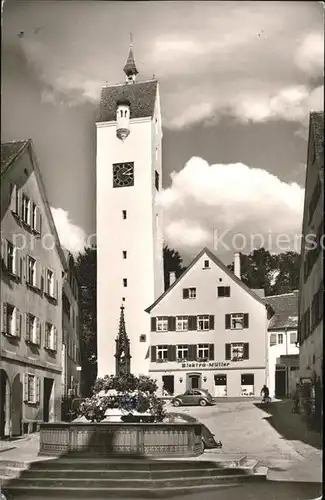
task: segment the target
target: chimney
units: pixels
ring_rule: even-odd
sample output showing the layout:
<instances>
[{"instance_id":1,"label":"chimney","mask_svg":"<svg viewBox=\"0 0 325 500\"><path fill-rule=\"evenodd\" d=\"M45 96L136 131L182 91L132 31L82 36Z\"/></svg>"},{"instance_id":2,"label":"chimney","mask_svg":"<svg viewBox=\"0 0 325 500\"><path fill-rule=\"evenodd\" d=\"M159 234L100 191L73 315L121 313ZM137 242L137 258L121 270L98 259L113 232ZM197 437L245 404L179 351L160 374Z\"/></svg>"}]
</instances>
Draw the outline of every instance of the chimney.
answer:
<instances>
[{"instance_id":1,"label":"chimney","mask_svg":"<svg viewBox=\"0 0 325 500\"><path fill-rule=\"evenodd\" d=\"M174 272L169 272L169 286L170 286L175 282L176 278L176 273Z\"/></svg>"},{"instance_id":2,"label":"chimney","mask_svg":"<svg viewBox=\"0 0 325 500\"><path fill-rule=\"evenodd\" d=\"M240 253L235 253L234 256L234 272L235 276L237 276L240 280L241 278L241 272L240 257Z\"/></svg>"}]
</instances>

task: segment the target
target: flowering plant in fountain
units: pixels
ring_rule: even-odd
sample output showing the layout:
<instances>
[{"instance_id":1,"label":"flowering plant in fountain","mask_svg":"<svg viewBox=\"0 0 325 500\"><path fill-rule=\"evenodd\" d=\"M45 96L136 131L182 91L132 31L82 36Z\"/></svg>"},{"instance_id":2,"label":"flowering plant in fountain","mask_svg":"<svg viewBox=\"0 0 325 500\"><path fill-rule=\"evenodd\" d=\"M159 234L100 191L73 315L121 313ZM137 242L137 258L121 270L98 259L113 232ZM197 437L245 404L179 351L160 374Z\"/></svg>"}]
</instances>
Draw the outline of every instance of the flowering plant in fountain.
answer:
<instances>
[{"instance_id":1,"label":"flowering plant in fountain","mask_svg":"<svg viewBox=\"0 0 325 500\"><path fill-rule=\"evenodd\" d=\"M98 378L94 386L93 395L91 398L87 398L80 406L80 415L93 422L99 422L103 420L108 409L118 409L131 420L133 415L146 415L148 420L155 422L162 421L166 414L164 407L164 403L156 396L157 386L155 381L149 377L144 375L137 377L131 374L127 374L124 376L106 376L102 378ZM141 416L133 419L141 422Z\"/></svg>"}]
</instances>

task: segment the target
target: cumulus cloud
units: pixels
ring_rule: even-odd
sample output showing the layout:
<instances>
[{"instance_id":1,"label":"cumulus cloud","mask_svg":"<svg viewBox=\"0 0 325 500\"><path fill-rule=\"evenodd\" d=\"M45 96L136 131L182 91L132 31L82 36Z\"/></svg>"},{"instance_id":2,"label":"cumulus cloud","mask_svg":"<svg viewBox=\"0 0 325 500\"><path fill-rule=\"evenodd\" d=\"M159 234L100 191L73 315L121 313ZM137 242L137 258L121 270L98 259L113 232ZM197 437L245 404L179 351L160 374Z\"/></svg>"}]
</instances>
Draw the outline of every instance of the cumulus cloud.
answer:
<instances>
[{"instance_id":1,"label":"cumulus cloud","mask_svg":"<svg viewBox=\"0 0 325 500\"><path fill-rule=\"evenodd\" d=\"M112 6L99 2L91 8L84 2L78 6L78 23L70 23L76 12L72 2L62 3L60 17L49 1L44 9L47 19L55 18L55 25L47 21L47 28L35 37L34 32L26 27L25 35L20 41L22 51L35 75L44 85L42 100L46 103L72 105L87 102L97 103L102 84L119 82L123 77L122 69L126 56L127 46L115 41L128 33L130 24L138 32L135 50L140 79L151 78L154 72L161 83L161 94L163 102L164 125L171 128L184 128L199 122L210 124L224 116L232 116L242 121L264 122L268 120L307 121L310 102L317 109L322 108L321 87L315 95L314 83L323 73L323 41L322 6L311 2L279 2L274 10L273 2L176 2L172 5L167 2L155 3L138 2L132 11L132 15L123 3ZM24 11L16 12L16 19L23 21L28 18L34 29L35 14L25 6Z\"/></svg>"},{"instance_id":2,"label":"cumulus cloud","mask_svg":"<svg viewBox=\"0 0 325 500\"><path fill-rule=\"evenodd\" d=\"M63 247L70 251L72 255L77 256L78 254L83 252L87 244L86 235L85 231L77 225L73 224L69 217L68 212L60 208L53 208L52 206L51 210L54 221L59 237L61 243Z\"/></svg>"},{"instance_id":3,"label":"cumulus cloud","mask_svg":"<svg viewBox=\"0 0 325 500\"><path fill-rule=\"evenodd\" d=\"M192 157L181 171L171 175L172 180L171 187L160 192L158 201L163 210L165 239L170 246L180 251L185 255L192 257L204 246L212 248L219 254L231 252L235 250L249 252L262 246L275 253L292 249L300 251L300 236L304 196L304 190L295 183L287 184L268 172L239 163L210 165L202 158Z\"/></svg>"},{"instance_id":4,"label":"cumulus cloud","mask_svg":"<svg viewBox=\"0 0 325 500\"><path fill-rule=\"evenodd\" d=\"M311 33L306 36L299 46L295 56L295 61L298 67L302 69L303 71L312 75L315 74L321 74L324 70L324 33Z\"/></svg>"}]
</instances>

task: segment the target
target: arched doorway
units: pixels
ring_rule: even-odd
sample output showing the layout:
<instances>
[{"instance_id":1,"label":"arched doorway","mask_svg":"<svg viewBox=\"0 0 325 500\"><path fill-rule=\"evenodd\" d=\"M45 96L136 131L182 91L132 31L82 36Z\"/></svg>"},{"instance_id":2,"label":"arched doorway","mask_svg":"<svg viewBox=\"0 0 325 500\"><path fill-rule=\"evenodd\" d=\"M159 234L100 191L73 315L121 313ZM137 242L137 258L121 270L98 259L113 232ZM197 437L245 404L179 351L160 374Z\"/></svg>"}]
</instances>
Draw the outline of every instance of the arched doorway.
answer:
<instances>
[{"instance_id":1,"label":"arched doorway","mask_svg":"<svg viewBox=\"0 0 325 500\"><path fill-rule=\"evenodd\" d=\"M192 389L201 389L201 373L190 373L188 374L187 375L187 389L191 390Z\"/></svg>"},{"instance_id":2,"label":"arched doorway","mask_svg":"<svg viewBox=\"0 0 325 500\"><path fill-rule=\"evenodd\" d=\"M20 379L20 375L18 372L13 379L12 390L12 436L20 436L22 432L22 416L23 390L22 383Z\"/></svg>"},{"instance_id":3,"label":"arched doorway","mask_svg":"<svg viewBox=\"0 0 325 500\"><path fill-rule=\"evenodd\" d=\"M6 371L0 368L0 439L10 435L10 386L8 377Z\"/></svg>"}]
</instances>

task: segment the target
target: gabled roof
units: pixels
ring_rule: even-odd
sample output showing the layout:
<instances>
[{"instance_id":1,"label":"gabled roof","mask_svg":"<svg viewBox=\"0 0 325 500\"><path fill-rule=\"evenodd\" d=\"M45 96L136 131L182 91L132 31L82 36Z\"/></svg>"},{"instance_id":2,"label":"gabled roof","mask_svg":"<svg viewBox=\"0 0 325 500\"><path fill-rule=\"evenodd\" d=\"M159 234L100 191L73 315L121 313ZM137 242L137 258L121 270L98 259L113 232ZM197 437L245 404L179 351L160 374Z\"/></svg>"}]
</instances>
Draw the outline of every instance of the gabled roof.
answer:
<instances>
[{"instance_id":1,"label":"gabled roof","mask_svg":"<svg viewBox=\"0 0 325 500\"><path fill-rule=\"evenodd\" d=\"M314 140L315 144L315 152L317 160L320 166L324 166L324 112L310 112L310 126L313 131Z\"/></svg>"},{"instance_id":2,"label":"gabled roof","mask_svg":"<svg viewBox=\"0 0 325 500\"><path fill-rule=\"evenodd\" d=\"M10 166L14 161L22 152L28 144L28 140L23 140L21 141L15 141L11 142L1 143L1 176L8 170Z\"/></svg>"},{"instance_id":3,"label":"gabled roof","mask_svg":"<svg viewBox=\"0 0 325 500\"><path fill-rule=\"evenodd\" d=\"M130 118L137 118L152 117L154 113L157 91L158 82L154 80L139 82L103 87L101 97L98 117L97 122L116 121L116 110L118 101L129 101L130 105Z\"/></svg>"},{"instance_id":4,"label":"gabled roof","mask_svg":"<svg viewBox=\"0 0 325 500\"><path fill-rule=\"evenodd\" d=\"M154 303L145 310L146 312L150 313L153 308L179 283L194 266L205 253L209 258L212 261L221 269L238 285L256 300L264 305L269 309L269 305L266 299L262 298L251 289L244 284L230 269L218 258L206 247L201 250L201 251L195 258L187 268L185 272L157 299Z\"/></svg>"},{"instance_id":5,"label":"gabled roof","mask_svg":"<svg viewBox=\"0 0 325 500\"><path fill-rule=\"evenodd\" d=\"M298 328L298 304L299 292L294 290L294 292L285 294L270 296L267 297L267 300L272 307L275 313L271 319L267 330L276 330L286 328Z\"/></svg>"},{"instance_id":6,"label":"gabled roof","mask_svg":"<svg viewBox=\"0 0 325 500\"><path fill-rule=\"evenodd\" d=\"M10 168L21 156L25 151L29 154L30 160L36 176L37 182L50 228L55 240L56 246L64 271L67 271L67 263L58 235L46 193L45 187L43 181L34 150L34 147L31 139L21 141L16 141L4 143L1 144L1 177L4 177L4 174L8 172ZM5 178L2 178L2 182L4 182Z\"/></svg>"}]
</instances>

